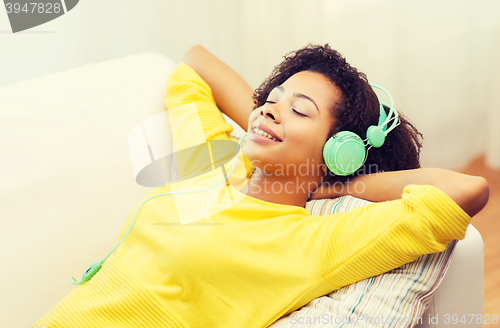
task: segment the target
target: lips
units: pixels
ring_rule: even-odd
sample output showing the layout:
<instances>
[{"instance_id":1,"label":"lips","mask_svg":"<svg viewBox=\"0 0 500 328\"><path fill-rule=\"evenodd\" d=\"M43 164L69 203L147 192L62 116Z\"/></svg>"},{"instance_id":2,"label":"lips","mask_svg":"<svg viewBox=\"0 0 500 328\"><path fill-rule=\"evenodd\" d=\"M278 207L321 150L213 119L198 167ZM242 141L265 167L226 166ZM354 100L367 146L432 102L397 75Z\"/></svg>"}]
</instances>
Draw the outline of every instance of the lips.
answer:
<instances>
[{"instance_id":1,"label":"lips","mask_svg":"<svg viewBox=\"0 0 500 328\"><path fill-rule=\"evenodd\" d=\"M278 137L276 133L266 126L260 122L256 122L253 126L251 130L252 130L255 128L259 129L267 133L278 140L278 142L282 142L282 139L279 137Z\"/></svg>"}]
</instances>

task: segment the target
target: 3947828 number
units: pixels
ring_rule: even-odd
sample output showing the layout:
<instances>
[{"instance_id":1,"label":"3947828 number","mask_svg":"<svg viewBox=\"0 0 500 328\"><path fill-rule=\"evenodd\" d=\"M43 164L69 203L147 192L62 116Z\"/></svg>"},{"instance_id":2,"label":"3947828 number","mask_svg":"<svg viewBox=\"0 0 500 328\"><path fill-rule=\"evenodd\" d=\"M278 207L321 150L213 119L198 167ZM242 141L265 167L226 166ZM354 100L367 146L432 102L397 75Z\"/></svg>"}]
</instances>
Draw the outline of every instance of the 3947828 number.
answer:
<instances>
[{"instance_id":1,"label":"3947828 number","mask_svg":"<svg viewBox=\"0 0 500 328\"><path fill-rule=\"evenodd\" d=\"M62 9L60 3L54 3L56 4L48 3L26 3L22 7L20 3L4 3L8 14L13 13L18 13L23 12L27 14L34 13L60 13Z\"/></svg>"},{"instance_id":2,"label":"3947828 number","mask_svg":"<svg viewBox=\"0 0 500 328\"><path fill-rule=\"evenodd\" d=\"M451 315L446 313L444 316L444 324L454 324L463 323L464 325L473 323L486 325L489 324L498 324L498 314L489 315L491 314L471 314L465 315L465 314L460 317L456 314Z\"/></svg>"}]
</instances>

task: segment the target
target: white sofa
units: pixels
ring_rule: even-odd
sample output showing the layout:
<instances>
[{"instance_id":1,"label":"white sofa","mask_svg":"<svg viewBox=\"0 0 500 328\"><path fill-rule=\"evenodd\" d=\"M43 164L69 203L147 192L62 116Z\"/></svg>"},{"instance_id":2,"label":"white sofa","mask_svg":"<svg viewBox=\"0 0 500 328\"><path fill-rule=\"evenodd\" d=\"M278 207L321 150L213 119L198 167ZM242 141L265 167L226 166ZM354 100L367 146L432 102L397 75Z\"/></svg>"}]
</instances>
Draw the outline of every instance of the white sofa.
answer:
<instances>
[{"instance_id":1,"label":"white sofa","mask_svg":"<svg viewBox=\"0 0 500 328\"><path fill-rule=\"evenodd\" d=\"M74 287L67 278L73 274L77 279L90 264L100 259L112 249L125 219L135 205L150 189L136 183L129 154L128 135L137 125L164 110L163 101L166 80L175 64L162 54L146 53L80 67L0 88L0 236L2 269L0 275L0 322L3 327L30 327ZM420 327L445 327L443 315L482 314L483 302L483 251L482 240L475 227L469 226L466 239L458 243L451 265L424 318L439 316L439 325L425 324Z\"/></svg>"}]
</instances>

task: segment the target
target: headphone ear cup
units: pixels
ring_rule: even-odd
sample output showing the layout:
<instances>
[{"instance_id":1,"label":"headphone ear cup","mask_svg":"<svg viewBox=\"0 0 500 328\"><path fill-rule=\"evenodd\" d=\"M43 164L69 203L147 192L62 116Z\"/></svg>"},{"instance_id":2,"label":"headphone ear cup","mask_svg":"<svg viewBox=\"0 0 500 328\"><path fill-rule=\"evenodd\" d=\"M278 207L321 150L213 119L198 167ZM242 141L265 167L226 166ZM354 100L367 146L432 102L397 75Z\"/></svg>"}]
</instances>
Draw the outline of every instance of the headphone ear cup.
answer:
<instances>
[{"instance_id":1,"label":"headphone ear cup","mask_svg":"<svg viewBox=\"0 0 500 328\"><path fill-rule=\"evenodd\" d=\"M367 133L368 143L374 147L377 148L381 147L384 144L385 140L385 134L383 128L379 126L370 126L367 131Z\"/></svg>"},{"instance_id":2,"label":"headphone ear cup","mask_svg":"<svg viewBox=\"0 0 500 328\"><path fill-rule=\"evenodd\" d=\"M323 151L323 157L326 165L329 169L332 172L336 175L345 176L352 174L362 166L364 162L366 154L366 148L361 138L355 133L348 131L341 131L327 141L324 146Z\"/></svg>"}]
</instances>

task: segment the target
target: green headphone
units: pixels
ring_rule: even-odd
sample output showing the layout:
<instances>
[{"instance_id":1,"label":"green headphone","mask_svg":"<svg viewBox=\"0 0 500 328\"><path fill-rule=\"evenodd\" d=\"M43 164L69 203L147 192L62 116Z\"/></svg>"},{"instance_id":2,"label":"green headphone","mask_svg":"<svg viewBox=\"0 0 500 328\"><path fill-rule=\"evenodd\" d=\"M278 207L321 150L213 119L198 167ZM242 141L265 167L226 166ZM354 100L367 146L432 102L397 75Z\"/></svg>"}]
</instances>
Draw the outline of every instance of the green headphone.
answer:
<instances>
[{"instance_id":1,"label":"green headphone","mask_svg":"<svg viewBox=\"0 0 500 328\"><path fill-rule=\"evenodd\" d=\"M323 148L323 157L326 165L335 175L344 176L350 175L355 172L363 165L367 158L368 150L372 147L379 148L384 144L386 135L395 128L400 122L398 113L395 109L393 99L389 92L380 86L370 84L371 87L378 89L385 93L390 98L390 110L388 115L386 115L383 104L377 96L380 106L380 112L379 121L377 126L373 125L368 128L366 133L367 139L365 139L366 143L356 134L350 131L341 131L327 141ZM392 125L387 130L387 124L393 119ZM368 149L365 148L369 145Z\"/></svg>"}]
</instances>

